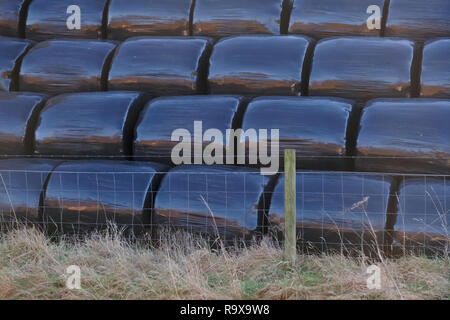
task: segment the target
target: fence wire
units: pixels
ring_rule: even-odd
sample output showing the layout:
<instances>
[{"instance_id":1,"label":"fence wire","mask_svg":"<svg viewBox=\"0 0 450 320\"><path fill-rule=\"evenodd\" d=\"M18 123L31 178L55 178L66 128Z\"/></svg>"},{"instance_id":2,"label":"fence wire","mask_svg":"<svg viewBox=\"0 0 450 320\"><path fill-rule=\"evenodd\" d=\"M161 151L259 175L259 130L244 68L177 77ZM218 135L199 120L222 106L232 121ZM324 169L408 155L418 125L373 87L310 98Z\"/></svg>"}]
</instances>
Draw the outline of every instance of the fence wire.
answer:
<instances>
[{"instance_id":1,"label":"fence wire","mask_svg":"<svg viewBox=\"0 0 450 320\"><path fill-rule=\"evenodd\" d=\"M145 235L155 239L161 235L157 232L169 232L173 229L185 231L228 243L238 241L245 243L263 236L273 237L276 241L283 242L284 211L284 175L262 176L258 170L221 166L182 166L167 171L143 170L122 171L118 166L117 170L103 171L92 167L85 171L43 170L0 170L0 222L3 227L17 223L35 224L53 234L80 235L116 225L126 233L137 237ZM298 171L296 181L298 249L304 251L370 252L380 250L395 254L409 252L429 253L442 252L447 255L450 241L448 222L450 195L447 175L436 175L336 172Z\"/></svg>"}]
</instances>

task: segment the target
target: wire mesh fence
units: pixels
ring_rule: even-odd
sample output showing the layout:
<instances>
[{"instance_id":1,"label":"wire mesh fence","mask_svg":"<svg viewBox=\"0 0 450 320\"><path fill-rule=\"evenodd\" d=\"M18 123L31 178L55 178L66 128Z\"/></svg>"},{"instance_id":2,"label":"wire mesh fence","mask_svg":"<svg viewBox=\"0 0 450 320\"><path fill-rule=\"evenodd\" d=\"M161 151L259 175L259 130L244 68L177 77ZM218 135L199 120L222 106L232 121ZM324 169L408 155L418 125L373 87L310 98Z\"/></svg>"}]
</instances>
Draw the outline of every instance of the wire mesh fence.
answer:
<instances>
[{"instance_id":1,"label":"wire mesh fence","mask_svg":"<svg viewBox=\"0 0 450 320\"><path fill-rule=\"evenodd\" d=\"M250 242L263 236L269 236L282 243L284 223L284 175L262 176L258 170L231 166L181 166L171 169L156 164L117 161L70 161L61 163L54 169L47 163L28 159L23 169L0 169L0 220L3 227L19 223L34 224L55 235L80 235L116 225L130 236L157 239L161 231L180 230L204 236L221 243ZM441 253L447 256L450 242L448 222L450 195L447 175L436 175L301 171L297 171L296 212L297 239L298 249L304 252L355 252L368 254L379 252L395 255L411 252L430 254Z\"/></svg>"}]
</instances>

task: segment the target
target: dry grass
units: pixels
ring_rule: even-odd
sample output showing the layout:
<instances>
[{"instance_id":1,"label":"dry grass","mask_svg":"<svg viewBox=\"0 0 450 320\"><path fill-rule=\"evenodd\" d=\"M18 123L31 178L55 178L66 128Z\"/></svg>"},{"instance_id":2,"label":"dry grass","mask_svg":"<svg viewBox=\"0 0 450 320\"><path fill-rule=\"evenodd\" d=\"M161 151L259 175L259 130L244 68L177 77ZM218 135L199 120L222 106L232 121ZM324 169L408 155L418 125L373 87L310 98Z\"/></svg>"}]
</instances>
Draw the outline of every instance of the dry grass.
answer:
<instances>
[{"instance_id":1,"label":"dry grass","mask_svg":"<svg viewBox=\"0 0 450 320\"><path fill-rule=\"evenodd\" d=\"M368 290L366 284L366 267L373 263L363 258L350 258L342 256L299 256L295 267L282 262L282 251L267 240L248 248L231 250L226 252L215 252L200 240L196 240L187 235L176 235L164 240L161 246L151 249L142 244L132 244L122 239L117 232L92 236L81 242L62 241L52 242L40 232L34 229L22 229L7 233L0 241L0 299L401 299L450 299L450 263L447 259L416 257L411 256L395 260L388 260L379 264L382 272L382 290ZM66 279L65 270L70 265L81 266L81 290L68 290L65 285Z\"/></svg>"}]
</instances>

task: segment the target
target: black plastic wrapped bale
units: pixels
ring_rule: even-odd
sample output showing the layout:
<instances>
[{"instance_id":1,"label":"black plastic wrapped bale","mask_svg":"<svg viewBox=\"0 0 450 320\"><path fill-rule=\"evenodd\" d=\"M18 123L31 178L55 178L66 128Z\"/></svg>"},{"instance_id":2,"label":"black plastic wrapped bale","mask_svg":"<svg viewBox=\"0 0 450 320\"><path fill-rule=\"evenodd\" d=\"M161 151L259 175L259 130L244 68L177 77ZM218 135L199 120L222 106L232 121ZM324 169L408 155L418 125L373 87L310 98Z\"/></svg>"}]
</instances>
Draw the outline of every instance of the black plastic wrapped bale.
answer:
<instances>
[{"instance_id":1,"label":"black plastic wrapped bale","mask_svg":"<svg viewBox=\"0 0 450 320\"><path fill-rule=\"evenodd\" d=\"M44 191L45 185L49 175L54 168L59 162L53 160L39 159L25 159L13 158L15 159L0 160L0 225L8 226L25 223L38 223L41 206L41 197Z\"/></svg>"},{"instance_id":2,"label":"black plastic wrapped bale","mask_svg":"<svg viewBox=\"0 0 450 320\"><path fill-rule=\"evenodd\" d=\"M134 137L135 126L138 115L146 100L145 94L131 92L91 92L59 95L48 101L39 116L39 123L35 135L35 154L42 155L53 155L83 157L92 156L99 157L122 157L131 155L131 149Z\"/></svg>"},{"instance_id":3,"label":"black plastic wrapped bale","mask_svg":"<svg viewBox=\"0 0 450 320\"><path fill-rule=\"evenodd\" d=\"M28 9L28 15L26 21L26 37L31 39L40 41L58 38L78 38L101 39L105 37L105 31L103 25L104 14L106 14L108 0L33 0ZM77 24L78 14L80 25Z\"/></svg>"},{"instance_id":4,"label":"black plastic wrapped bale","mask_svg":"<svg viewBox=\"0 0 450 320\"><path fill-rule=\"evenodd\" d=\"M403 37L412 39L422 41L438 37L448 37L450 33L450 2L447 0L430 0L426 1L420 0L390 0L389 13L387 19L385 35L388 36Z\"/></svg>"},{"instance_id":5,"label":"black plastic wrapped bale","mask_svg":"<svg viewBox=\"0 0 450 320\"><path fill-rule=\"evenodd\" d=\"M450 167L450 128L448 124L450 117L450 100L436 99L376 99L368 104L363 110L357 142L357 148L356 169L366 171L414 173L435 173L448 174Z\"/></svg>"},{"instance_id":6,"label":"black plastic wrapped bale","mask_svg":"<svg viewBox=\"0 0 450 320\"><path fill-rule=\"evenodd\" d=\"M295 0L290 20L289 34L304 34L316 38L316 39L335 36L351 36L355 35L370 36L379 36L381 31L381 18L385 0L361 0L357 1L353 0ZM377 25L372 26L374 17L370 16L379 13L379 29ZM367 21L370 17L371 30L367 27ZM377 6L377 8L369 8L371 6ZM368 8L371 10L367 14Z\"/></svg>"},{"instance_id":7,"label":"black plastic wrapped bale","mask_svg":"<svg viewBox=\"0 0 450 320\"><path fill-rule=\"evenodd\" d=\"M195 10L193 17L193 31L194 35L203 35L217 38L245 34L280 34L280 23L282 14L283 0L247 0L243 1L237 0L230 0L226 1L216 0L196 0Z\"/></svg>"},{"instance_id":8,"label":"black plastic wrapped bale","mask_svg":"<svg viewBox=\"0 0 450 320\"><path fill-rule=\"evenodd\" d=\"M44 103L45 97L39 94L8 92L0 92L0 155L21 155L32 154L33 148L34 132L39 113Z\"/></svg>"},{"instance_id":9,"label":"black plastic wrapped bale","mask_svg":"<svg viewBox=\"0 0 450 320\"><path fill-rule=\"evenodd\" d=\"M83 39L77 40L53 40L42 42L33 47L23 59L20 75L20 91L34 91L56 95L61 93L87 91L98 91L106 89L106 71L111 57L116 45L110 42L89 40Z\"/></svg>"},{"instance_id":10,"label":"black plastic wrapped bale","mask_svg":"<svg viewBox=\"0 0 450 320\"><path fill-rule=\"evenodd\" d=\"M317 44L314 55L309 85L309 95L334 96L354 99L361 102L380 97L409 97L411 93L411 69L414 53L414 43L407 40L369 37L342 37L322 40Z\"/></svg>"},{"instance_id":11,"label":"black plastic wrapped bale","mask_svg":"<svg viewBox=\"0 0 450 320\"><path fill-rule=\"evenodd\" d=\"M347 145L351 139L347 139L349 122L353 102L347 100L321 97L260 97L251 101L245 113L242 128L246 132L250 130L268 130L268 143L271 144L271 137L270 133L272 129L279 129L280 157L280 164L283 164L284 149L296 149L297 168L302 168L320 170L348 170L351 164L345 156L347 155ZM252 147L252 141L248 140L247 146Z\"/></svg>"},{"instance_id":12,"label":"black plastic wrapped bale","mask_svg":"<svg viewBox=\"0 0 450 320\"><path fill-rule=\"evenodd\" d=\"M400 185L398 200L398 212L393 230L393 255L399 255L409 253L427 254L428 255L447 253L448 254L450 246L450 221L449 214L450 210L449 206L450 202L450 185L447 177L441 177L423 176L421 177L408 177L404 179Z\"/></svg>"},{"instance_id":13,"label":"black plastic wrapped bale","mask_svg":"<svg viewBox=\"0 0 450 320\"><path fill-rule=\"evenodd\" d=\"M186 95L206 92L206 84L208 60L212 42L206 38L166 37L136 37L128 40L121 44L114 57L109 75L108 90L126 90L145 91L155 95Z\"/></svg>"},{"instance_id":14,"label":"black plastic wrapped bale","mask_svg":"<svg viewBox=\"0 0 450 320\"><path fill-rule=\"evenodd\" d=\"M188 36L190 33L190 13L193 0L155 0L151 1L147 0L111 0L109 7L108 18L108 39L123 40L135 36Z\"/></svg>"},{"instance_id":15,"label":"black plastic wrapped bale","mask_svg":"<svg viewBox=\"0 0 450 320\"><path fill-rule=\"evenodd\" d=\"M252 96L263 95L300 95L303 83L302 78L303 65L310 43L309 39L301 36L239 36L221 40L215 46L210 60L209 85L212 94L239 94Z\"/></svg>"},{"instance_id":16,"label":"black plastic wrapped bale","mask_svg":"<svg viewBox=\"0 0 450 320\"><path fill-rule=\"evenodd\" d=\"M27 6L31 0L2 0L0 3L0 35L6 36L17 37L22 35L23 31L23 24L25 20Z\"/></svg>"},{"instance_id":17,"label":"black plastic wrapped bale","mask_svg":"<svg viewBox=\"0 0 450 320\"><path fill-rule=\"evenodd\" d=\"M115 161L72 161L63 163L55 169L49 180L45 195L43 213L43 222L48 228L50 233L55 232L61 232L65 234L81 234L105 228L112 224L117 225L120 230L124 230L126 234L140 234L150 227L150 220L155 194L161 179L161 173L167 171L166 167L155 163Z\"/></svg>"},{"instance_id":18,"label":"black plastic wrapped bale","mask_svg":"<svg viewBox=\"0 0 450 320\"><path fill-rule=\"evenodd\" d=\"M26 40L13 38L4 37L0 37L0 91L14 91L18 89L18 82L20 66L24 55L28 51L31 46L31 42Z\"/></svg>"},{"instance_id":19,"label":"black plastic wrapped bale","mask_svg":"<svg viewBox=\"0 0 450 320\"><path fill-rule=\"evenodd\" d=\"M450 38L449 38L428 42L424 48L422 64L421 83L421 97L446 98L450 98Z\"/></svg>"},{"instance_id":20,"label":"black plastic wrapped bale","mask_svg":"<svg viewBox=\"0 0 450 320\"><path fill-rule=\"evenodd\" d=\"M326 172L304 172L297 173L296 182L296 219L298 243L304 252L326 252L337 251L345 253L376 253L378 249L383 250L385 242L385 228L387 220L387 214L390 210L390 194L392 177L380 175L368 175L352 173ZM284 224L284 175L281 175L277 182L272 198L268 216L271 233L282 239L283 235L281 229Z\"/></svg>"},{"instance_id":21,"label":"black plastic wrapped bale","mask_svg":"<svg viewBox=\"0 0 450 320\"><path fill-rule=\"evenodd\" d=\"M191 148L191 156L181 155L192 163L202 164L202 158L196 156L195 150L200 147L202 156L205 147L214 142L214 147L223 150L223 157L217 158L220 164L225 163L226 150L226 130L240 127L245 104L243 98L234 96L207 95L201 96L162 97L148 102L140 116L136 128L136 137L133 153L136 159L143 159L173 164L171 154L175 146L182 141L187 143ZM218 129L223 136L223 141L215 141L203 142L203 135L210 129ZM180 141L172 141L172 134L179 128L189 131L191 142L186 142L183 137L179 137ZM200 145L195 142L195 121L201 121L200 127Z\"/></svg>"},{"instance_id":22,"label":"black plastic wrapped bale","mask_svg":"<svg viewBox=\"0 0 450 320\"><path fill-rule=\"evenodd\" d=\"M262 230L264 213L268 208L269 195L265 193L270 181L269 177L260 175L259 171L246 168L241 168L222 166L179 166L169 171L162 182L156 198L152 224L164 227L169 227L206 235L226 241L237 239L250 239Z\"/></svg>"}]
</instances>

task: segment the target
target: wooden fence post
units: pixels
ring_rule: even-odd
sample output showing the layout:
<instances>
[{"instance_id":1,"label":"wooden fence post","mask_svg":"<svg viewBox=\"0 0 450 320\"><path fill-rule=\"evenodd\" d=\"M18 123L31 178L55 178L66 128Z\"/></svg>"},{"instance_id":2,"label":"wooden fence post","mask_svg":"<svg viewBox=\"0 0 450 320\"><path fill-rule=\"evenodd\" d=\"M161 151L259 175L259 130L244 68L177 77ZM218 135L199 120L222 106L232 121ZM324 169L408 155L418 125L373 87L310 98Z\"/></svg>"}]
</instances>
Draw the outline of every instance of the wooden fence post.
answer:
<instances>
[{"instance_id":1,"label":"wooden fence post","mask_svg":"<svg viewBox=\"0 0 450 320\"><path fill-rule=\"evenodd\" d=\"M296 188L296 161L295 150L289 149L285 150L284 159L284 169L285 191L285 247L284 249L285 259L294 265L296 258Z\"/></svg>"}]
</instances>

